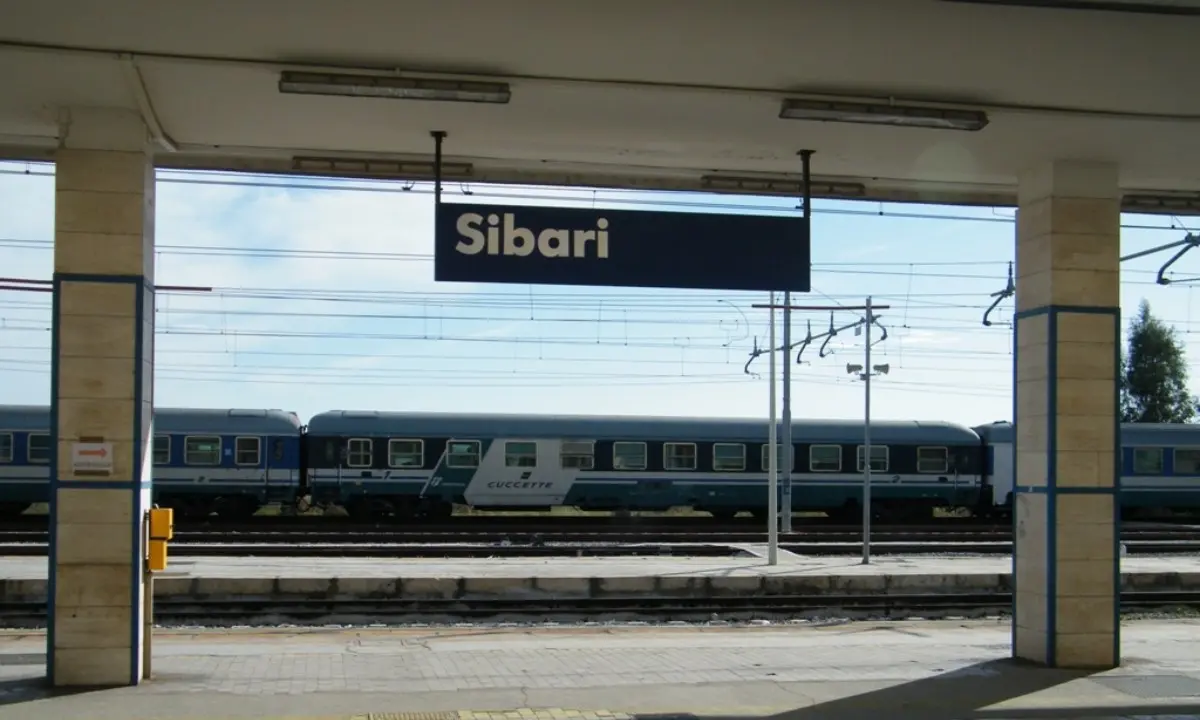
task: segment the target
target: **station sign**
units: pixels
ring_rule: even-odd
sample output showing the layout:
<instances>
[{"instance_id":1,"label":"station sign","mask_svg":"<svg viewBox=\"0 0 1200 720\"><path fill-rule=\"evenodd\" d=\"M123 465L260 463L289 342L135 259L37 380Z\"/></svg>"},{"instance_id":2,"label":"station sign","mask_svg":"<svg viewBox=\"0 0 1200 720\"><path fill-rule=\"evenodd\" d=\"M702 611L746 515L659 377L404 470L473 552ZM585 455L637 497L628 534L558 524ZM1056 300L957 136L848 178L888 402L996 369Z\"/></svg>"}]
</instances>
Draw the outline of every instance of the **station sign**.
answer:
<instances>
[{"instance_id":1,"label":"station sign","mask_svg":"<svg viewBox=\"0 0 1200 720\"><path fill-rule=\"evenodd\" d=\"M810 292L810 239L799 218L778 216L442 203L435 210L435 277L436 281L729 290Z\"/></svg>"}]
</instances>

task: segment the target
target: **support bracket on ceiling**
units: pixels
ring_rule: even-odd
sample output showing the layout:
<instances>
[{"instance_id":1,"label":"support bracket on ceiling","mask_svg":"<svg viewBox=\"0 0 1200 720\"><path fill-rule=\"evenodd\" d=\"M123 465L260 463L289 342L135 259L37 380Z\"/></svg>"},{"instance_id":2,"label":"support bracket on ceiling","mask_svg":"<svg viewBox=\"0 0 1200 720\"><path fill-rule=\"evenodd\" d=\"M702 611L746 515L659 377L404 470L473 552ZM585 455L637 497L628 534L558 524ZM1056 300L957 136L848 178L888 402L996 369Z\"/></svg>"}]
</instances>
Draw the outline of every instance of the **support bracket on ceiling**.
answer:
<instances>
[{"instance_id":1,"label":"support bracket on ceiling","mask_svg":"<svg viewBox=\"0 0 1200 720\"><path fill-rule=\"evenodd\" d=\"M178 145L164 129L154 107L136 59L132 54L121 54L121 64L128 85L135 98L141 118L146 125L153 139L160 147L168 152L178 152Z\"/></svg>"}]
</instances>

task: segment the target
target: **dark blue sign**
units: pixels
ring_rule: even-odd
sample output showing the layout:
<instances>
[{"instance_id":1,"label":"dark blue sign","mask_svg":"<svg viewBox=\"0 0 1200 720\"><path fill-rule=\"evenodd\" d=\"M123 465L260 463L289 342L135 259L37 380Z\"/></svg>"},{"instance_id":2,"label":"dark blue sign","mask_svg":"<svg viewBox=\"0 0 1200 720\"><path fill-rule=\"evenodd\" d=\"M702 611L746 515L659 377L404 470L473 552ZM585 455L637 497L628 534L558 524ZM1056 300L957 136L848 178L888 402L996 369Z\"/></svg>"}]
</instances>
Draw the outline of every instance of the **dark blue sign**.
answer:
<instances>
[{"instance_id":1,"label":"dark blue sign","mask_svg":"<svg viewBox=\"0 0 1200 720\"><path fill-rule=\"evenodd\" d=\"M806 292L810 291L810 241L801 220L790 217L441 203L435 219L435 277L437 281Z\"/></svg>"}]
</instances>

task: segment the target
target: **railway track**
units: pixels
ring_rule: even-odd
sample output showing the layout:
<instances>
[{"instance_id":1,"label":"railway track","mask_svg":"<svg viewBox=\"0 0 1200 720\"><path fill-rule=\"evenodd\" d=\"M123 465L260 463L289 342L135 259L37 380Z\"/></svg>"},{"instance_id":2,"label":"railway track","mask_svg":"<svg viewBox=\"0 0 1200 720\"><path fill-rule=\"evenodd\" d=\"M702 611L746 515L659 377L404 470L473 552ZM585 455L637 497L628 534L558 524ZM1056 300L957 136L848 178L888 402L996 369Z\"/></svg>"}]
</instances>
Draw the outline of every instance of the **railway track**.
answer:
<instances>
[{"instance_id":1,"label":"railway track","mask_svg":"<svg viewBox=\"0 0 1200 720\"><path fill-rule=\"evenodd\" d=\"M467 620L579 621L596 619L715 620L735 621L758 618L780 619L823 614L850 614L898 618L919 616L1001 614L1011 611L1012 597L1009 593L866 595L796 595L680 598L627 597L540 599L493 598L436 600L246 599L221 600L159 599L154 603L157 624L205 624L319 622L337 621L344 624L373 623L449 622ZM1174 591L1121 593L1122 612L1200 609L1200 592ZM7 627L44 627L46 619L45 602L0 602L0 625Z\"/></svg>"},{"instance_id":2,"label":"railway track","mask_svg":"<svg viewBox=\"0 0 1200 720\"><path fill-rule=\"evenodd\" d=\"M176 529L174 544L332 544L440 544L463 543L491 544L510 543L531 544L554 543L751 543L766 542L766 532L717 532L713 533L652 531L646 532L433 532L400 530L394 531L297 533L293 532L235 532L189 531ZM915 543L954 542L1011 542L1011 532L900 532L878 531L872 533L872 540ZM861 538L860 532L781 534L782 541L814 543L841 542L858 542ZM0 543L48 543L48 532L42 531L0 532ZM1151 536L1142 539L1175 539L1200 538L1200 533L1188 534L1177 533Z\"/></svg>"},{"instance_id":3,"label":"railway track","mask_svg":"<svg viewBox=\"0 0 1200 720\"><path fill-rule=\"evenodd\" d=\"M531 545L556 544L609 544L756 543L767 542L765 531L710 531L706 532L624 528L602 531L578 530L535 531L498 529L467 531L428 530L421 528L403 528L329 531L284 530L182 529L177 527L173 547L192 545L372 545L510 544ZM895 543L944 545L961 544L1012 544L1011 527L997 527L973 529L886 528L873 529L871 536L872 543ZM1200 529L1124 527L1121 540L1128 543L1200 544ZM862 540L859 529L821 529L780 535L781 543L793 545L856 544ZM0 545L47 544L49 531L43 529L0 530Z\"/></svg>"},{"instance_id":4,"label":"railway track","mask_svg":"<svg viewBox=\"0 0 1200 720\"><path fill-rule=\"evenodd\" d=\"M674 556L679 557L734 557L749 555L735 545L714 542L700 543L619 542L505 543L462 542L451 544L425 543L271 543L265 542L243 543L226 539L215 543L188 541L173 541L170 551L171 557L294 557L429 558L618 557ZM877 540L871 542L872 554L879 555L1007 555L1012 553L1012 543L1004 541L924 542ZM1200 554L1200 539L1166 541L1124 540L1125 552L1132 555ZM847 556L861 554L862 542L798 542L782 541L779 546L782 551L808 556ZM0 542L0 556L47 557L48 545L44 542L14 543Z\"/></svg>"}]
</instances>

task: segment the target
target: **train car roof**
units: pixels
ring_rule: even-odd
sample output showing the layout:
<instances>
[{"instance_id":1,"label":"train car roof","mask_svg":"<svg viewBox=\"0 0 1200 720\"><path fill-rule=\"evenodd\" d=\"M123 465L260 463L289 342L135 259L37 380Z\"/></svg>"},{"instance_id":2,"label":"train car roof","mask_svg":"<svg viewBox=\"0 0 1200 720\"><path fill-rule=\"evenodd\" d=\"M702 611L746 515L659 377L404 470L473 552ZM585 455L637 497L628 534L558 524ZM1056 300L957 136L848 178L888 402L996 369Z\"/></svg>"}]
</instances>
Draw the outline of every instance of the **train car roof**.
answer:
<instances>
[{"instance_id":1,"label":"train car roof","mask_svg":"<svg viewBox=\"0 0 1200 720\"><path fill-rule=\"evenodd\" d=\"M156 408L154 413L155 431L171 433L184 433L188 432L264 434L297 433L302 425L297 415L286 411L270 409L212 409ZM0 405L0 430L48 430L50 422L50 406L30 406Z\"/></svg>"},{"instance_id":2,"label":"train car roof","mask_svg":"<svg viewBox=\"0 0 1200 720\"><path fill-rule=\"evenodd\" d=\"M984 441L991 443L1012 443L1014 438L1015 429L1012 423L1007 421L998 421L988 424L976 426L972 428Z\"/></svg>"},{"instance_id":3,"label":"train car roof","mask_svg":"<svg viewBox=\"0 0 1200 720\"><path fill-rule=\"evenodd\" d=\"M49 406L19 405L0 405L0 430L46 430L49 425Z\"/></svg>"},{"instance_id":4,"label":"train car roof","mask_svg":"<svg viewBox=\"0 0 1200 720\"><path fill-rule=\"evenodd\" d=\"M309 420L308 431L312 435L418 437L523 437L536 438L559 437L587 439L668 439L707 441L731 440L744 441L762 441L767 438L766 420L747 418L693 418L681 417L426 413L410 412L342 411L321 412ZM978 442L978 436L969 428L951 423L915 421L876 421L871 424L873 440L883 443L949 443ZM863 438L863 422L850 420L795 419L793 423L794 437L800 441L854 442Z\"/></svg>"},{"instance_id":5,"label":"train car roof","mask_svg":"<svg viewBox=\"0 0 1200 720\"><path fill-rule=\"evenodd\" d=\"M1169 447L1193 445L1200 446L1200 425L1184 423L1123 423L1121 429L1121 446L1165 446ZM983 438L990 443L1012 443L1015 435L1015 426L1011 423L1002 421L986 425L977 426L973 429Z\"/></svg>"},{"instance_id":6,"label":"train car roof","mask_svg":"<svg viewBox=\"0 0 1200 720\"><path fill-rule=\"evenodd\" d=\"M1158 445L1171 447L1178 446L1200 445L1200 425L1184 423L1130 423L1122 425L1122 445Z\"/></svg>"},{"instance_id":7,"label":"train car roof","mask_svg":"<svg viewBox=\"0 0 1200 720\"><path fill-rule=\"evenodd\" d=\"M210 432L230 434L244 433L249 434L299 434L302 424L296 413L275 409L198 409L160 408L155 411L155 431L174 433L199 432Z\"/></svg>"}]
</instances>

